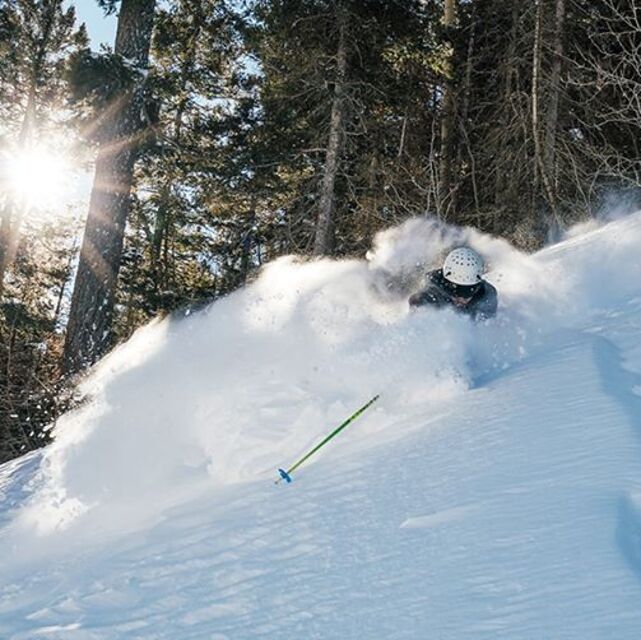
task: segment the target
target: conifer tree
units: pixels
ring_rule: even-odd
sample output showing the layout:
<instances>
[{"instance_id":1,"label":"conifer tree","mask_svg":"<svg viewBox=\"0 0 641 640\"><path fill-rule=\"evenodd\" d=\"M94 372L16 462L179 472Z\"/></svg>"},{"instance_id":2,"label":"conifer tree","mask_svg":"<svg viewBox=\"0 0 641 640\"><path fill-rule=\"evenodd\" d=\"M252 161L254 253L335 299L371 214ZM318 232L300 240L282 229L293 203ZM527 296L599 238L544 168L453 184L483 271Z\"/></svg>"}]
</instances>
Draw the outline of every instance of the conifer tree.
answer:
<instances>
[{"instance_id":1,"label":"conifer tree","mask_svg":"<svg viewBox=\"0 0 641 640\"><path fill-rule=\"evenodd\" d=\"M64 117L62 111L67 90L64 69L70 55L86 46L88 37L83 26L76 30L74 7L64 8L62 0L15 0L0 7L0 145L1 169L6 172L14 159L27 151L41 139L45 139L55 125L61 126ZM15 260L24 216L24 205L11 197L9 188L5 188L0 196L0 298L3 293L6 273Z\"/></svg>"},{"instance_id":2,"label":"conifer tree","mask_svg":"<svg viewBox=\"0 0 641 640\"><path fill-rule=\"evenodd\" d=\"M256 172L271 189L270 208L280 210L281 230L286 236L288 250L313 254L342 253L352 250L357 243L364 247L363 225L364 201L373 202L381 183L375 175L382 167L385 173L423 145L407 125L407 117L422 117L408 106L421 99L413 93L420 87L427 93L435 74L430 56L433 52L431 3L360 2L342 1L261 0L256 9L257 26L249 38L254 54L261 64L260 95L261 116L253 140L256 157ZM393 209L389 202L380 203L388 216ZM402 138L403 153L397 153ZM396 140L391 147L389 134Z\"/></svg>"},{"instance_id":3,"label":"conifer tree","mask_svg":"<svg viewBox=\"0 0 641 640\"><path fill-rule=\"evenodd\" d=\"M131 223L126 243L120 294L123 312L118 320L119 330L126 335L139 319L211 298L238 286L233 264L226 262L241 240L243 220L247 213L245 203L235 200L233 181L239 182L238 169L230 156L231 130L239 124L240 44L235 15L222 0L199 1L179 0L169 10L158 10L153 45L154 68L148 81L158 110L153 141L141 150L143 158L135 177L137 186L146 196L134 199Z\"/></svg>"},{"instance_id":4,"label":"conifer tree","mask_svg":"<svg viewBox=\"0 0 641 640\"><path fill-rule=\"evenodd\" d=\"M108 349L112 340L112 318L126 222L129 213L134 164L138 154L141 134L148 125L145 113L146 80L155 9L155 0L121 0L114 51L121 74L119 80L121 85L111 98L108 110L101 114L101 137L94 182L67 327L64 357L65 371L73 372L93 363ZM111 10L116 4L112 2L107 5Z\"/></svg>"}]
</instances>

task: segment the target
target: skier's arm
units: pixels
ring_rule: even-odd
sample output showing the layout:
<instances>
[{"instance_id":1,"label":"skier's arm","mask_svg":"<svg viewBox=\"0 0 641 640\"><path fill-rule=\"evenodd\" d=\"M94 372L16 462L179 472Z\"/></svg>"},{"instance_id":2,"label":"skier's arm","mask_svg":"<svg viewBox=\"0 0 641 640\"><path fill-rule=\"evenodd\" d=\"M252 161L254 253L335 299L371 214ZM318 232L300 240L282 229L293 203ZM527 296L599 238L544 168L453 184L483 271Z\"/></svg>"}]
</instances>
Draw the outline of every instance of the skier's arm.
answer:
<instances>
[{"instance_id":1,"label":"skier's arm","mask_svg":"<svg viewBox=\"0 0 641 640\"><path fill-rule=\"evenodd\" d=\"M475 307L473 314L475 320L486 320L492 318L496 315L498 304L498 298L496 289L486 281L485 285L486 289L486 294Z\"/></svg>"},{"instance_id":2,"label":"skier's arm","mask_svg":"<svg viewBox=\"0 0 641 640\"><path fill-rule=\"evenodd\" d=\"M442 294L437 287L432 284L425 289L411 296L409 300L410 307L420 307L428 305L440 307L447 303Z\"/></svg>"},{"instance_id":3,"label":"skier's arm","mask_svg":"<svg viewBox=\"0 0 641 640\"><path fill-rule=\"evenodd\" d=\"M433 301L429 295L427 291L422 291L412 295L409 299L409 303L410 307L418 307L433 303Z\"/></svg>"}]
</instances>

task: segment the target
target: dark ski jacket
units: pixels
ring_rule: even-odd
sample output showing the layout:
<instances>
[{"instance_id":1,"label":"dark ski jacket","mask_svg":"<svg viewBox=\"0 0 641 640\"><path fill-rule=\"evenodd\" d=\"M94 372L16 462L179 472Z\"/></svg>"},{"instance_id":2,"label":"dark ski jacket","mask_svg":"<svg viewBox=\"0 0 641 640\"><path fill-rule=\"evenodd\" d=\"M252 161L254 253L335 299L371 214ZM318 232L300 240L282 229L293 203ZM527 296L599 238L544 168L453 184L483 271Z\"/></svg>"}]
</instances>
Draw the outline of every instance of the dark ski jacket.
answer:
<instances>
[{"instance_id":1,"label":"dark ski jacket","mask_svg":"<svg viewBox=\"0 0 641 640\"><path fill-rule=\"evenodd\" d=\"M409 302L411 307L418 307L428 305L439 307L451 306L457 311L469 315L475 320L482 320L494 317L496 313L498 300L496 288L486 281L482 280L478 289L466 304L456 304L455 295L452 291L452 286L444 277L441 268L428 274L428 286L423 290L411 296Z\"/></svg>"}]
</instances>

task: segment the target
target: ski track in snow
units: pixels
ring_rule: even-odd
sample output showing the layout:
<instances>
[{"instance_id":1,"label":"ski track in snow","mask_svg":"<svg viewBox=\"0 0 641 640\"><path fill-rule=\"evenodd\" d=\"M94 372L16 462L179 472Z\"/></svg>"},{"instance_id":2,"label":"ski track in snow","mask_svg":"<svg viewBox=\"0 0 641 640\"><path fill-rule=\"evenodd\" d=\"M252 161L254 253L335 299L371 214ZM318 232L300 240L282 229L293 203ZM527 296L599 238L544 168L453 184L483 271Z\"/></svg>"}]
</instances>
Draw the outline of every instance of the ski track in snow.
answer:
<instances>
[{"instance_id":1,"label":"ski track in snow","mask_svg":"<svg viewBox=\"0 0 641 640\"><path fill-rule=\"evenodd\" d=\"M433 412L429 402L391 423L365 445L354 432L346 433L342 445L299 470L292 485L274 485L272 475L212 489L164 511L161 519L126 536L83 539L45 535L31 556L18 546L6 552L11 511L31 494L39 453L0 468L0 542L6 551L0 567L0 638L8 640L241 640L257 638L301 639L486 640L639 640L641 629L641 299L635 298L599 312L571 328L553 332L527 357L499 372L478 374L474 388Z\"/></svg>"},{"instance_id":2,"label":"ski track in snow","mask_svg":"<svg viewBox=\"0 0 641 640\"><path fill-rule=\"evenodd\" d=\"M594 350L595 362L601 375L601 385L606 394L616 401L626 415L631 427L641 440L641 370L641 362L638 337L641 332L641 323L639 301L633 298L628 305L629 310L610 313L610 317L618 318L618 329L610 340L598 331L594 341ZM631 566L641 581L641 494L637 491L623 493L620 499L617 537L623 554Z\"/></svg>"}]
</instances>

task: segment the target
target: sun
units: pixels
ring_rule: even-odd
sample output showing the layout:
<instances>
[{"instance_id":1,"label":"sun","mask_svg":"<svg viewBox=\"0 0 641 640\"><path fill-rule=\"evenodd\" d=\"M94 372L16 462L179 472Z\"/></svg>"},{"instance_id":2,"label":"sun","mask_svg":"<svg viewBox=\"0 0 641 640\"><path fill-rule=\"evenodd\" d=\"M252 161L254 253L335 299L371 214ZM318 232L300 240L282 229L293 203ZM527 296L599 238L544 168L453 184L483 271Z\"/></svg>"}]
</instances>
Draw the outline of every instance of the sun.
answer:
<instances>
[{"instance_id":1,"label":"sun","mask_svg":"<svg viewBox=\"0 0 641 640\"><path fill-rule=\"evenodd\" d=\"M15 202L23 205L30 209L47 210L62 206L68 189L70 164L66 156L43 146L35 146L6 155L3 159L6 189Z\"/></svg>"}]
</instances>

